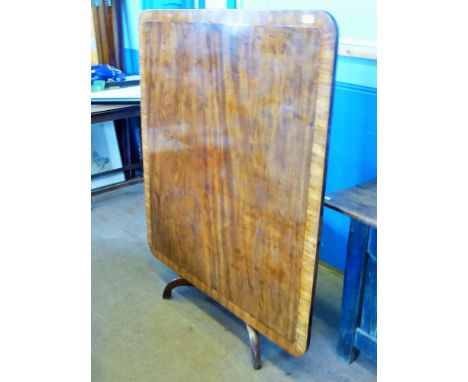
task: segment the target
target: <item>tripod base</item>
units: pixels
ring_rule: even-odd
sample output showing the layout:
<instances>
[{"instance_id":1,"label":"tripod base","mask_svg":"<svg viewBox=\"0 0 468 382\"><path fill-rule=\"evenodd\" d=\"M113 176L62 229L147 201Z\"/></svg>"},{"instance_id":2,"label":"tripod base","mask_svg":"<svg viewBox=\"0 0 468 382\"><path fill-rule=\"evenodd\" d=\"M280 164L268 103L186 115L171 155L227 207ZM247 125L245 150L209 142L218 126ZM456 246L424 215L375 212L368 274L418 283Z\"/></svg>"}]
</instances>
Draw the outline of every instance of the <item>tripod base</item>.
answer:
<instances>
[{"instance_id":1,"label":"tripod base","mask_svg":"<svg viewBox=\"0 0 468 382\"><path fill-rule=\"evenodd\" d=\"M255 370L261 369L261 355L258 335L257 331L247 324L246 323L246 328L248 333L251 353L252 361L252 365ZM182 286L189 286L193 287L193 284L182 278L176 278L168 283L164 289L163 294L163 299L171 299L172 295L172 290L177 287Z\"/></svg>"}]
</instances>

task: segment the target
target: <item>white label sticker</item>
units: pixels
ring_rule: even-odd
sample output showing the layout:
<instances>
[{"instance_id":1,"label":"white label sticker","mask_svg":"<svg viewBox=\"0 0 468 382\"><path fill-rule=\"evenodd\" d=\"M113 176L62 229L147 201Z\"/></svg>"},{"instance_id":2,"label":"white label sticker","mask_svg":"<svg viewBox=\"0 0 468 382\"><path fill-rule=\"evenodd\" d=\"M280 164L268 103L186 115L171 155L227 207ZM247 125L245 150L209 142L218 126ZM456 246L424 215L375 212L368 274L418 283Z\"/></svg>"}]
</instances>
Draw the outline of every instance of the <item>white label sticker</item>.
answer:
<instances>
[{"instance_id":1,"label":"white label sticker","mask_svg":"<svg viewBox=\"0 0 468 382\"><path fill-rule=\"evenodd\" d=\"M302 22L304 23L313 24L315 21L315 16L312 14L307 14L302 16Z\"/></svg>"}]
</instances>

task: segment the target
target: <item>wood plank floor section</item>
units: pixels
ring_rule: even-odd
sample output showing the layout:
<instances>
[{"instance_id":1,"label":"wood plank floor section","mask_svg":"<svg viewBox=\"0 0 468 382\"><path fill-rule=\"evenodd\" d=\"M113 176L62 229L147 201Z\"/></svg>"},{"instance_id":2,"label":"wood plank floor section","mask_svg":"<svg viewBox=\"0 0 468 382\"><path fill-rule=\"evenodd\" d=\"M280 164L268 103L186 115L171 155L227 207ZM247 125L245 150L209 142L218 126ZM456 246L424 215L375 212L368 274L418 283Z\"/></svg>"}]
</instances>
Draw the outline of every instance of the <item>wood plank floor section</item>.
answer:
<instances>
[{"instance_id":1,"label":"wood plank floor section","mask_svg":"<svg viewBox=\"0 0 468 382\"><path fill-rule=\"evenodd\" d=\"M94 382L183 381L339 381L376 381L376 364L361 356L351 365L342 362L335 353L341 296L342 278L319 265L310 347L303 357L293 357L264 337L260 337L263 362L263 368L256 372L251 366L247 335L242 322L227 310L196 289L183 287L174 291L172 300L166 301L161 298L165 283L175 276L172 271L152 256L147 245L143 184L139 184L93 197L92 222L92 378Z\"/></svg>"}]
</instances>

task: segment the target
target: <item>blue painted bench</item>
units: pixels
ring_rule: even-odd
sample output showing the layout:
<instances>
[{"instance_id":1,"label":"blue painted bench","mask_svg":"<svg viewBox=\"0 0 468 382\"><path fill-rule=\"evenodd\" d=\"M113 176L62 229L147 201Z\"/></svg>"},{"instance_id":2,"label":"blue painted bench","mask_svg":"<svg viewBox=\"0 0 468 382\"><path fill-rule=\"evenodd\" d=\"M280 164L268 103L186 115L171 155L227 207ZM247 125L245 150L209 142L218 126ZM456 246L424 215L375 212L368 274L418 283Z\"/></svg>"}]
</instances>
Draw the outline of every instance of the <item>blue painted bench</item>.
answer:
<instances>
[{"instance_id":1,"label":"blue painted bench","mask_svg":"<svg viewBox=\"0 0 468 382\"><path fill-rule=\"evenodd\" d=\"M362 353L373 359L377 359L377 297L376 293L377 283L377 210L376 206L377 186L376 179L369 182L324 196L326 206L347 215L351 218L347 249L346 265L345 269L339 335L337 349L338 354L348 362L352 362L358 354Z\"/></svg>"}]
</instances>

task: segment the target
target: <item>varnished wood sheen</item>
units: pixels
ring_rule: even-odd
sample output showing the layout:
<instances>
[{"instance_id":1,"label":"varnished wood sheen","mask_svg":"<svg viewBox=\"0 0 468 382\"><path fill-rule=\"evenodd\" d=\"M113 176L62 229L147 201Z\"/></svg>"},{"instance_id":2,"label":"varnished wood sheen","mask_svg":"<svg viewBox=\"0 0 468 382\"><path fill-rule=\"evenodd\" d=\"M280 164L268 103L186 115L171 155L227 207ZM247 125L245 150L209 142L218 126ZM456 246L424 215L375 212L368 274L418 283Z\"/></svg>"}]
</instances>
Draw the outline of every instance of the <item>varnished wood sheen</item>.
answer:
<instances>
[{"instance_id":1,"label":"varnished wood sheen","mask_svg":"<svg viewBox=\"0 0 468 382\"><path fill-rule=\"evenodd\" d=\"M140 21L140 43L143 143L148 239L153 254L183 277L293 355L301 355L307 349L321 216L331 88L335 56L336 34L335 25L328 13L307 11L188 10L174 11L144 11Z\"/></svg>"}]
</instances>

